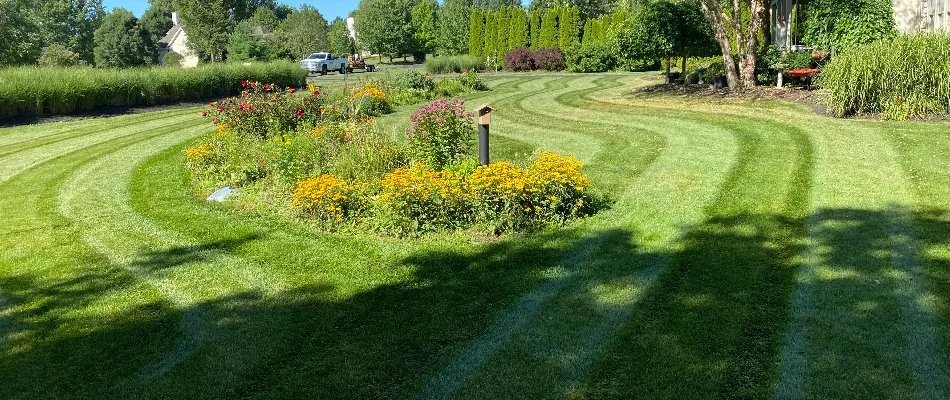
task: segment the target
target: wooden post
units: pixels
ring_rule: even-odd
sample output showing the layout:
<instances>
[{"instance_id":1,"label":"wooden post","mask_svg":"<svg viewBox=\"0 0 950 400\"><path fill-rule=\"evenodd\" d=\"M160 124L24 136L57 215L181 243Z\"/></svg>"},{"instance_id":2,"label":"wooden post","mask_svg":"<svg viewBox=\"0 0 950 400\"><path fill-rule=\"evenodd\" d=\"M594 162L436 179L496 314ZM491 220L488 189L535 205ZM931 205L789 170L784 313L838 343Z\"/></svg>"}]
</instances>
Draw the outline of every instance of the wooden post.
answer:
<instances>
[{"instance_id":1,"label":"wooden post","mask_svg":"<svg viewBox=\"0 0 950 400\"><path fill-rule=\"evenodd\" d=\"M479 161L480 165L489 165L489 128L491 120L491 114L492 108L486 104L476 107L475 112L478 118L478 145Z\"/></svg>"}]
</instances>

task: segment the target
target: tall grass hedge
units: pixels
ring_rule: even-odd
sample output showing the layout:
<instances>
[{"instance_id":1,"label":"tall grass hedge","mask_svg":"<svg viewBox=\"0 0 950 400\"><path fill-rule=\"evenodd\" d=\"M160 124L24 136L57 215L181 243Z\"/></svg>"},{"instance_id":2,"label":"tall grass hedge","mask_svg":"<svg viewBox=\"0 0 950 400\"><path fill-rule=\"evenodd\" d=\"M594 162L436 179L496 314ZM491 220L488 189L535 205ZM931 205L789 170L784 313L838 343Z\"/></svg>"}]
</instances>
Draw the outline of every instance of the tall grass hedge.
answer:
<instances>
[{"instance_id":1,"label":"tall grass hedge","mask_svg":"<svg viewBox=\"0 0 950 400\"><path fill-rule=\"evenodd\" d=\"M820 86L831 90L829 101L829 111L837 116L879 113L883 119L903 120L912 117L921 117L950 114L950 34L919 34L881 40L837 56L822 71L819 78Z\"/></svg>"},{"instance_id":2,"label":"tall grass hedge","mask_svg":"<svg viewBox=\"0 0 950 400\"><path fill-rule=\"evenodd\" d=\"M425 61L425 67L428 72L435 74L440 74L459 73L471 70L481 72L486 69L486 64L483 58L465 55L459 56L444 56L431 58Z\"/></svg>"},{"instance_id":3,"label":"tall grass hedge","mask_svg":"<svg viewBox=\"0 0 950 400\"><path fill-rule=\"evenodd\" d=\"M65 68L21 67L0 70L0 118L9 117L69 114L92 110L104 106L146 106L237 94L242 90L241 81L250 80L277 84L283 86L301 86L305 84L307 74L295 63L285 62L246 64L218 64L189 69L161 67L128 69L100 69L83 67Z\"/></svg>"}]
</instances>

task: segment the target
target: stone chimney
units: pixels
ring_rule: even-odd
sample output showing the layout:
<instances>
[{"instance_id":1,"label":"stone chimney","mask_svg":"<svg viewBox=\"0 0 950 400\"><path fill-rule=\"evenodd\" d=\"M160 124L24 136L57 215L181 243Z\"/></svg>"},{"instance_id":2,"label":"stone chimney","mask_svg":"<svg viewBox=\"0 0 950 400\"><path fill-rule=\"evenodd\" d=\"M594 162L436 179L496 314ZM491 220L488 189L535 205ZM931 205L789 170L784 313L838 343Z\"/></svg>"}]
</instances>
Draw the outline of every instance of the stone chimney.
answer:
<instances>
[{"instance_id":1,"label":"stone chimney","mask_svg":"<svg viewBox=\"0 0 950 400\"><path fill-rule=\"evenodd\" d=\"M171 17L174 26L182 25L181 24L181 20L179 14L176 12L172 12Z\"/></svg>"}]
</instances>

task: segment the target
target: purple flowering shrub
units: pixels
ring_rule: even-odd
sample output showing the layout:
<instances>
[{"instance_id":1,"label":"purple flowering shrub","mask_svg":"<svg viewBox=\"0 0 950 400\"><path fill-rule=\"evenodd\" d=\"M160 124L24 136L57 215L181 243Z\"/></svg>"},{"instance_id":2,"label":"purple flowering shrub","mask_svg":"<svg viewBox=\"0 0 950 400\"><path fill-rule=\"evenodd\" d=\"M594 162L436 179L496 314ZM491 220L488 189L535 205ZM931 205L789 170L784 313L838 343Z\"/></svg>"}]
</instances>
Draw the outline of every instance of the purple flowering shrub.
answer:
<instances>
[{"instance_id":1,"label":"purple flowering shrub","mask_svg":"<svg viewBox=\"0 0 950 400\"><path fill-rule=\"evenodd\" d=\"M464 111L464 101L457 99L448 100L440 99L420 108L411 118L411 125L406 132L408 140L410 153L415 161L421 161L434 170L441 170L459 160L472 154L473 140L475 135L474 118L473 113Z\"/></svg>"},{"instance_id":2,"label":"purple flowering shrub","mask_svg":"<svg viewBox=\"0 0 950 400\"><path fill-rule=\"evenodd\" d=\"M542 48L536 50L533 54L533 62L536 69L551 71L563 71L566 67L564 53L558 48Z\"/></svg>"}]
</instances>

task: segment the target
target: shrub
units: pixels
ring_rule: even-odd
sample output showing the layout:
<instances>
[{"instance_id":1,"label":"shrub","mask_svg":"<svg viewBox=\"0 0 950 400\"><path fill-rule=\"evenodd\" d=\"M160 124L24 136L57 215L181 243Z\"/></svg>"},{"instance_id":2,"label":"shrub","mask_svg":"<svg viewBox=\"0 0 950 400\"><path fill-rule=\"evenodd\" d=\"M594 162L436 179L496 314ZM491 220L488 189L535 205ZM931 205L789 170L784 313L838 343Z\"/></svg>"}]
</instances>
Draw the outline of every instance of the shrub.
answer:
<instances>
[{"instance_id":1,"label":"shrub","mask_svg":"<svg viewBox=\"0 0 950 400\"><path fill-rule=\"evenodd\" d=\"M483 71L487 68L484 60L477 57L463 55L461 56L449 56L437 57L429 59L425 62L425 67L428 72L435 74L460 73L471 70Z\"/></svg>"},{"instance_id":2,"label":"shrub","mask_svg":"<svg viewBox=\"0 0 950 400\"><path fill-rule=\"evenodd\" d=\"M225 99L210 104L211 108L202 114L213 119L216 124L222 123L239 134L256 136L262 138L273 136L296 130L297 126L306 123L312 125L321 118L320 110L325 101L316 90L305 96L294 95L295 89L283 89L272 84L253 81L243 81L241 84L244 88L239 96Z\"/></svg>"},{"instance_id":3,"label":"shrub","mask_svg":"<svg viewBox=\"0 0 950 400\"><path fill-rule=\"evenodd\" d=\"M435 84L432 78L415 70L408 70L403 72L396 74L392 80L392 84L397 88L413 89L427 91L433 91Z\"/></svg>"},{"instance_id":4,"label":"shrub","mask_svg":"<svg viewBox=\"0 0 950 400\"><path fill-rule=\"evenodd\" d=\"M488 90L487 86L473 69L463 73L457 78L467 89L475 91L483 91Z\"/></svg>"},{"instance_id":5,"label":"shrub","mask_svg":"<svg viewBox=\"0 0 950 400\"><path fill-rule=\"evenodd\" d=\"M550 71L560 71L565 69L565 62L563 52L558 48L546 48L536 50L533 55L533 62L536 68L538 69Z\"/></svg>"},{"instance_id":6,"label":"shrub","mask_svg":"<svg viewBox=\"0 0 950 400\"><path fill-rule=\"evenodd\" d=\"M390 104L386 94L382 89L382 84L374 81L366 81L361 85L353 89L351 96L349 100L356 116L378 116L392 112L392 105Z\"/></svg>"},{"instance_id":7,"label":"shrub","mask_svg":"<svg viewBox=\"0 0 950 400\"><path fill-rule=\"evenodd\" d=\"M950 113L950 81L946 77L950 67L950 36L938 34L921 34L884 40L839 55L823 68L818 80L820 86L832 90L828 101L830 113L837 116L871 113L882 113L882 118L899 120L911 117L922 117L933 114L944 115Z\"/></svg>"},{"instance_id":8,"label":"shrub","mask_svg":"<svg viewBox=\"0 0 950 400\"><path fill-rule=\"evenodd\" d=\"M530 71L535 69L533 58L533 54L530 49L522 47L511 50L505 54L504 61L504 68L505 70L517 72L522 71Z\"/></svg>"},{"instance_id":9,"label":"shrub","mask_svg":"<svg viewBox=\"0 0 950 400\"><path fill-rule=\"evenodd\" d=\"M0 117L70 114L87 111L104 106L135 106L165 104L220 96L235 95L242 91L241 82L247 80L275 83L280 86L302 86L305 82L306 74L297 64L288 62L276 62L249 65L233 64L217 64L188 69L172 68L103 69L82 67L56 68L19 67L0 70Z\"/></svg>"},{"instance_id":10,"label":"shrub","mask_svg":"<svg viewBox=\"0 0 950 400\"><path fill-rule=\"evenodd\" d=\"M364 185L352 184L333 175L323 174L309 178L298 183L294 192L291 207L300 210L310 217L321 221L341 223L345 220L356 217L365 206L363 198L359 193Z\"/></svg>"},{"instance_id":11,"label":"shrub","mask_svg":"<svg viewBox=\"0 0 950 400\"><path fill-rule=\"evenodd\" d=\"M174 67L180 67L183 60L183 56L175 51L170 51L163 56L162 55L161 63L163 66Z\"/></svg>"},{"instance_id":12,"label":"shrub","mask_svg":"<svg viewBox=\"0 0 950 400\"><path fill-rule=\"evenodd\" d=\"M415 160L424 162L436 169L441 169L470 154L472 150L472 139L474 135L474 117L471 112L464 111L464 102L459 99L446 100L440 99L420 108L411 118L411 126L406 130L411 154Z\"/></svg>"},{"instance_id":13,"label":"shrub","mask_svg":"<svg viewBox=\"0 0 950 400\"><path fill-rule=\"evenodd\" d=\"M464 181L462 177L448 171L433 171L423 162L418 162L410 167L401 167L385 175L381 183L382 191L377 200L377 212L378 220L383 230L400 235L418 232L466 227L470 220L470 215Z\"/></svg>"},{"instance_id":14,"label":"shrub","mask_svg":"<svg viewBox=\"0 0 950 400\"><path fill-rule=\"evenodd\" d=\"M607 43L599 42L572 46L566 50L566 64L569 71L576 72L590 73L597 72L604 72L612 70L616 68L618 64L614 49Z\"/></svg>"},{"instance_id":15,"label":"shrub","mask_svg":"<svg viewBox=\"0 0 950 400\"><path fill-rule=\"evenodd\" d=\"M62 67L75 66L80 64L79 55L62 45L58 44L53 44L43 48L40 56L38 60L38 65L46 67Z\"/></svg>"},{"instance_id":16,"label":"shrub","mask_svg":"<svg viewBox=\"0 0 950 400\"><path fill-rule=\"evenodd\" d=\"M451 98L465 93L467 89L463 82L457 78L452 78L448 79L444 79L436 83L436 87L434 93L436 97L445 98Z\"/></svg>"}]
</instances>

